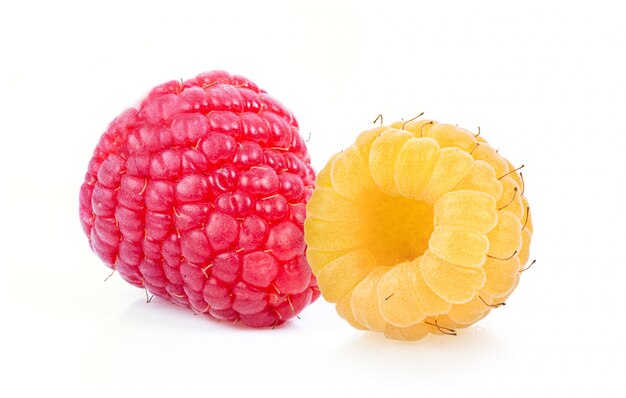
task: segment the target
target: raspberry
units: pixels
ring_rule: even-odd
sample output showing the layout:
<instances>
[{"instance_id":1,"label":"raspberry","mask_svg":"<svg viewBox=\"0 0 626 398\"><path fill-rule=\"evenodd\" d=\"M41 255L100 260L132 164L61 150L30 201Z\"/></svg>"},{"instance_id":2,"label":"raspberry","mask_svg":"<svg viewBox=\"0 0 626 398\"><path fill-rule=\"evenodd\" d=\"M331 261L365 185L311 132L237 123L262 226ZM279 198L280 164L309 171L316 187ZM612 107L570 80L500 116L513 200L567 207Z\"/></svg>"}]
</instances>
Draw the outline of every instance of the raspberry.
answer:
<instances>
[{"instance_id":1,"label":"raspberry","mask_svg":"<svg viewBox=\"0 0 626 398\"><path fill-rule=\"evenodd\" d=\"M137 109L127 109L111 123L96 147L80 192L80 219L93 251L125 280L158 296L215 318L241 322L256 327L278 325L295 316L319 296L316 279L311 273L304 254L303 226L305 205L312 192L315 176L297 122L291 112L248 79L221 71L202 73L187 81L171 81L154 88Z\"/></svg>"},{"instance_id":2,"label":"raspberry","mask_svg":"<svg viewBox=\"0 0 626 398\"><path fill-rule=\"evenodd\" d=\"M334 303L339 314L356 328L383 332L388 338L415 340L430 334L455 334L454 328L466 327L478 321L503 303L517 286L522 268L527 261L533 228L521 174L482 138L456 126L424 120L382 126L362 133L351 147L332 158L318 176L315 190L308 204L305 225L307 256L324 298Z\"/></svg>"}]
</instances>

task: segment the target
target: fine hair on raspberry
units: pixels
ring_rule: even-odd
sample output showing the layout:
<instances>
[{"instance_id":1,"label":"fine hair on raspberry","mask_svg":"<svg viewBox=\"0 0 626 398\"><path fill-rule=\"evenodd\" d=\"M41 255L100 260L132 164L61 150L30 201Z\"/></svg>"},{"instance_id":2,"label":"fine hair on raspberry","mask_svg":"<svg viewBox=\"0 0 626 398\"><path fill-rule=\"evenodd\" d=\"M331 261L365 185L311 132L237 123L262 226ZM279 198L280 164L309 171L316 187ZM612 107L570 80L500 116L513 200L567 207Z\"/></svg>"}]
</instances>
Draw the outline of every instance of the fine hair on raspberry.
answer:
<instances>
[{"instance_id":1,"label":"fine hair on raspberry","mask_svg":"<svg viewBox=\"0 0 626 398\"><path fill-rule=\"evenodd\" d=\"M303 230L306 204L312 193L315 177L305 143L299 132L297 121L290 111L247 78L214 70L185 81L173 80L153 88L137 109L128 109L112 121L96 146L80 191L80 220L93 251L126 281L164 299L218 319L241 323L254 327L276 326L295 316L319 296L317 283L306 260Z\"/></svg>"}]
</instances>

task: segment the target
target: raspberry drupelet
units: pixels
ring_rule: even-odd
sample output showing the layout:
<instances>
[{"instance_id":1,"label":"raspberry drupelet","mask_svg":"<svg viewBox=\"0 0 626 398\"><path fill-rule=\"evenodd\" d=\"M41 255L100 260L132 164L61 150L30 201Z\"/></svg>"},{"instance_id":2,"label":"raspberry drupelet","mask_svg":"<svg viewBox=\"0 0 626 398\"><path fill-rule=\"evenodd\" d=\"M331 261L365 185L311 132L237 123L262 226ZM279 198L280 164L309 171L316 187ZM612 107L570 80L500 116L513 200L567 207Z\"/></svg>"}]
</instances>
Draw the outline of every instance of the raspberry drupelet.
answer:
<instances>
[{"instance_id":1,"label":"raspberry drupelet","mask_svg":"<svg viewBox=\"0 0 626 398\"><path fill-rule=\"evenodd\" d=\"M276 326L295 316L318 297L319 291L306 259L303 232L306 204L312 192L315 176L306 147L292 113L248 79L221 71L212 71L186 81L171 81L154 88L136 109L127 109L111 123L96 147L80 191L80 219L93 251L125 280L158 296L221 320L238 321L253 327Z\"/></svg>"}]
</instances>

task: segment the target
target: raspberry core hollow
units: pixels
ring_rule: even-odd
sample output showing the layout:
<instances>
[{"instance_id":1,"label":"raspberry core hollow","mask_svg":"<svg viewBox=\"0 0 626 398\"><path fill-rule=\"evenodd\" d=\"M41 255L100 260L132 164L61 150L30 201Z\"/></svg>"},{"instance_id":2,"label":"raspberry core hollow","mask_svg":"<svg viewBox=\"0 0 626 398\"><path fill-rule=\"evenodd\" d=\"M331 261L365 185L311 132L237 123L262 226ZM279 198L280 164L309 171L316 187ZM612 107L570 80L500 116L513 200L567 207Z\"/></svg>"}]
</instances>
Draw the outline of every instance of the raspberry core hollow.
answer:
<instances>
[{"instance_id":1,"label":"raspberry core hollow","mask_svg":"<svg viewBox=\"0 0 626 398\"><path fill-rule=\"evenodd\" d=\"M382 332L390 339L420 340L428 334L456 334L455 329L466 327L481 319L507 299L517 285L521 269L528 260L532 226L528 203L524 195L524 183L520 173L481 137L461 128L428 120L418 120L379 127L363 132L352 146L334 156L319 174L314 192L307 206L305 233L308 260L317 279L321 293L326 300L335 304L339 314L356 328Z\"/></svg>"},{"instance_id":2,"label":"raspberry core hollow","mask_svg":"<svg viewBox=\"0 0 626 398\"><path fill-rule=\"evenodd\" d=\"M315 178L305 144L299 133L297 122L291 112L248 79L216 70L185 81L171 81L155 87L136 109L126 110L111 123L96 147L80 191L80 219L93 251L125 280L158 296L218 319L241 322L252 327L275 326L295 316L319 295L315 278L311 273L304 254L303 226L306 203L311 194Z\"/></svg>"}]
</instances>

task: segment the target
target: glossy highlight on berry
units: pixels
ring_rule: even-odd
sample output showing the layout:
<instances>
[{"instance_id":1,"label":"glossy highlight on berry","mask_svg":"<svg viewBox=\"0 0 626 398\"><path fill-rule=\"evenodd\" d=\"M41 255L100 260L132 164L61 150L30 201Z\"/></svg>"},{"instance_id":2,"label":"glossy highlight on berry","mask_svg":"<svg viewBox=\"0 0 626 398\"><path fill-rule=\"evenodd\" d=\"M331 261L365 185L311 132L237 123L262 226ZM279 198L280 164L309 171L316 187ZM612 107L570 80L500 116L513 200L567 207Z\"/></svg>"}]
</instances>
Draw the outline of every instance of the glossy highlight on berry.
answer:
<instances>
[{"instance_id":1,"label":"glossy highlight on berry","mask_svg":"<svg viewBox=\"0 0 626 398\"><path fill-rule=\"evenodd\" d=\"M306 203L312 192L315 176L304 141L299 133L297 121L289 110L247 78L214 70L185 81L171 81L155 87L136 109L127 109L111 123L96 147L80 191L80 221L94 252L126 281L167 300L221 320L238 321L253 327L276 326L295 316L318 297L319 291L306 259L303 226Z\"/></svg>"},{"instance_id":2,"label":"glossy highlight on berry","mask_svg":"<svg viewBox=\"0 0 626 398\"><path fill-rule=\"evenodd\" d=\"M417 118L385 126L381 126L361 133L353 145L332 157L318 176L315 190L307 206L305 233L308 260L317 279L321 293L327 301L335 303L338 313L353 326L359 329L383 332L389 339L418 340L429 334L456 335L456 329L470 326L504 303L518 284L521 271L527 262L533 226L523 180L515 167L478 135L456 126Z\"/></svg>"}]
</instances>

